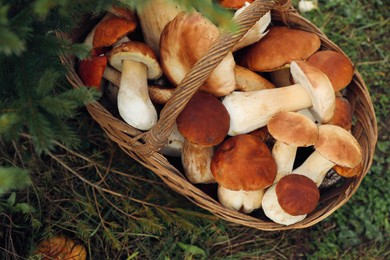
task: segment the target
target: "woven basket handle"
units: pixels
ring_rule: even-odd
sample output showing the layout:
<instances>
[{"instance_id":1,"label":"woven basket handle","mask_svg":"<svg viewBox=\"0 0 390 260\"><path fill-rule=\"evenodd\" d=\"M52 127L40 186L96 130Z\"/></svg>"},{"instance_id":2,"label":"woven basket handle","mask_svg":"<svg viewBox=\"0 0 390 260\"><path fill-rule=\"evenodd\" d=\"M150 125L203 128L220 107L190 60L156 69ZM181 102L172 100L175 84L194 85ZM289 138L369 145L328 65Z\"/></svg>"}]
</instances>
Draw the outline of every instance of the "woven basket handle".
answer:
<instances>
[{"instance_id":1,"label":"woven basket handle","mask_svg":"<svg viewBox=\"0 0 390 260\"><path fill-rule=\"evenodd\" d=\"M250 5L239 15L235 19L238 29L234 30L224 30L208 50L184 78L174 92L173 95L164 107L160 114L160 118L156 124L144 137L145 143L134 147L138 152L145 155L149 155L163 147L166 143L168 137L172 131L176 118L183 109L193 95L227 54L231 51L232 48L255 23L265 14L276 7L285 6L291 6L290 1L282 0L256 0Z\"/></svg>"}]
</instances>

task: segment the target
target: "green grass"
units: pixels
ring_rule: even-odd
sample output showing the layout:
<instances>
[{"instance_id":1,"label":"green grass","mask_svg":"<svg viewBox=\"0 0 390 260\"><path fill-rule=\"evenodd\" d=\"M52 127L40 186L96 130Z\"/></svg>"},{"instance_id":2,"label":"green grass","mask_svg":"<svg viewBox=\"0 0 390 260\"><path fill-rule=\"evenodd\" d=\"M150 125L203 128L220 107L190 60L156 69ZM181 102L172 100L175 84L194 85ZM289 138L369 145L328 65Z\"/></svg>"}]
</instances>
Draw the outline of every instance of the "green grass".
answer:
<instances>
[{"instance_id":1,"label":"green grass","mask_svg":"<svg viewBox=\"0 0 390 260\"><path fill-rule=\"evenodd\" d=\"M11 144L0 141L1 165L16 166L29 171L32 182L30 187L14 193L8 192L0 198L0 259L10 259L27 258L41 239L59 232L64 233L77 239L86 246L93 259L103 256L108 259L163 259L331 259L390 259L390 230L389 217L390 201L387 197L390 185L389 168L389 157L390 141L387 127L390 123L389 116L389 55L390 17L389 6L384 1L366 0L334 1L319 1L319 10L303 14L321 29L348 54L365 80L371 94L378 121L379 137L373 165L357 191L350 201L325 220L307 229L278 232L265 232L233 224L220 220L199 208L182 196L172 191L155 175L134 162L106 137L101 129L91 118L85 109L81 109L77 117L67 122L83 140L76 152L58 144L51 153L41 156L32 153L32 137L23 134L20 141Z\"/></svg>"}]
</instances>

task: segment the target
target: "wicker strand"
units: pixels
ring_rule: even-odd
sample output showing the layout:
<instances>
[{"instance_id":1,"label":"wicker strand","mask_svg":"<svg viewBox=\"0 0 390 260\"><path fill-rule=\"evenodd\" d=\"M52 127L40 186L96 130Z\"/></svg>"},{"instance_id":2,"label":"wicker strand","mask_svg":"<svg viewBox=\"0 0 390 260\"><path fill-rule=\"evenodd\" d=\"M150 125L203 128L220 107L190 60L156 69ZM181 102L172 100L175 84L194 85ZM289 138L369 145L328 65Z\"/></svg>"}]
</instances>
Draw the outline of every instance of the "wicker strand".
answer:
<instances>
[{"instance_id":1,"label":"wicker strand","mask_svg":"<svg viewBox=\"0 0 390 260\"><path fill-rule=\"evenodd\" d=\"M136 147L138 153L149 155L157 151L165 145L167 139L173 128L176 118L193 95L204 82L215 68L230 51L233 47L254 24L265 14L283 1L275 0L256 0L243 11L240 15L236 17L235 21L238 26L237 31L229 30L225 30L202 57L193 67L191 71L184 78L175 91L173 95L160 113L160 118L156 125L149 131L145 137L145 145Z\"/></svg>"}]
</instances>

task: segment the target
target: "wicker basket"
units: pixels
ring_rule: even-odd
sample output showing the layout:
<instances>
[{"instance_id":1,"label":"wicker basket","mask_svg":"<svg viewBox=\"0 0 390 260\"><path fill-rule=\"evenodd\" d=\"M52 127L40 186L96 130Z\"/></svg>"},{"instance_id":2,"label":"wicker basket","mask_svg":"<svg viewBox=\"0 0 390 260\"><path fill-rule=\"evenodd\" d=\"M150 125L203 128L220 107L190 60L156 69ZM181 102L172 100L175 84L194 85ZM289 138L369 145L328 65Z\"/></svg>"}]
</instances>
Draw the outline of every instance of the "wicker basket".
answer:
<instances>
[{"instance_id":1,"label":"wicker basket","mask_svg":"<svg viewBox=\"0 0 390 260\"><path fill-rule=\"evenodd\" d=\"M373 158L377 136L377 128L374 110L367 88L360 74L356 70L351 84L347 87L345 95L354 110L354 124L352 132L362 147L363 153L363 165L361 174L357 177L348 179L339 186L330 188L322 192L319 206L302 221L290 226L284 226L271 221L260 211L254 215L246 215L223 207L211 193L200 185L193 185L185 177L179 168L157 151L166 144L167 138L171 132L176 118L193 94L233 46L256 21L268 11L272 10L272 22L287 25L292 28L313 32L319 36L322 42L322 49L329 49L344 53L339 47L327 38L322 31L298 14L296 10L292 8L290 1L266 0L262 1L258 0L251 4L243 14L238 17L237 22L240 26L238 31L222 33L205 55L195 65L175 91L173 96L161 111L159 121L150 131L142 132L130 126L120 119L114 116L99 102L87 105L87 109L94 120L98 122L109 138L116 143L125 153L156 174L172 189L185 196L194 203L227 221L262 230L281 230L305 228L313 225L324 219L347 202L356 191L371 165ZM76 88L83 85L75 70L75 57L61 56L62 62L71 69L67 79ZM70 39L75 42L80 42L85 31L92 28L84 25ZM66 37L66 35L59 33L59 37Z\"/></svg>"}]
</instances>

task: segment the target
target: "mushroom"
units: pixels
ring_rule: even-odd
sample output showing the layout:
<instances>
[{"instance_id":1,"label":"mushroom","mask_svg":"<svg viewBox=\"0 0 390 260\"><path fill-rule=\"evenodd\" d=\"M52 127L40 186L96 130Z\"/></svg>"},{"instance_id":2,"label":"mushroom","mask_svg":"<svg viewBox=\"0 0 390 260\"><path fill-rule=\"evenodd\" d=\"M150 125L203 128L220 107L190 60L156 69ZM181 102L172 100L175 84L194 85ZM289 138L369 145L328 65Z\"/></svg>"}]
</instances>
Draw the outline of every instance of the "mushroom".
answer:
<instances>
[{"instance_id":1,"label":"mushroom","mask_svg":"<svg viewBox=\"0 0 390 260\"><path fill-rule=\"evenodd\" d=\"M235 90L248 92L249 91L253 91L257 90L275 88L274 84L273 84L263 77L256 73L243 67L237 65L234 70L235 74L236 86Z\"/></svg>"},{"instance_id":2,"label":"mushroom","mask_svg":"<svg viewBox=\"0 0 390 260\"><path fill-rule=\"evenodd\" d=\"M335 92L337 92L345 88L351 81L354 74L354 69L353 65L349 59L343 54L338 52L329 50L319 51L313 54L307 61L311 63L318 68L327 75L331 82Z\"/></svg>"},{"instance_id":3,"label":"mushroom","mask_svg":"<svg viewBox=\"0 0 390 260\"><path fill-rule=\"evenodd\" d=\"M351 133L341 127L333 125L320 125L318 139L314 146L315 150L299 167L293 170L293 173L305 175L313 180L317 186L320 186L326 174L333 166L338 165L349 168L353 168L362 162L362 151L360 145Z\"/></svg>"},{"instance_id":4,"label":"mushroom","mask_svg":"<svg viewBox=\"0 0 390 260\"><path fill-rule=\"evenodd\" d=\"M67 259L82 260L86 260L87 252L84 246L78 243L70 238L63 235L58 235L51 238L42 241L38 244L34 254L35 255L42 257L38 259Z\"/></svg>"},{"instance_id":5,"label":"mushroom","mask_svg":"<svg viewBox=\"0 0 390 260\"><path fill-rule=\"evenodd\" d=\"M140 8L137 12L143 36L145 43L149 45L153 49L157 56L159 56L159 47L160 37L163 30L167 23L174 19L176 15L185 10L184 6L181 5L179 1L153 0L149 0L142 8Z\"/></svg>"},{"instance_id":6,"label":"mushroom","mask_svg":"<svg viewBox=\"0 0 390 260\"><path fill-rule=\"evenodd\" d=\"M292 172L294 162L297 150L297 147L305 147L314 145L316 143L318 136L318 127L314 122L305 116L295 112L280 112L271 118L267 125L267 128L269 132L276 140L272 149L272 155L277 165L277 174L274 182L278 182L282 177Z\"/></svg>"},{"instance_id":7,"label":"mushroom","mask_svg":"<svg viewBox=\"0 0 390 260\"><path fill-rule=\"evenodd\" d=\"M161 148L160 152L164 155L174 157L181 157L182 155L184 143L184 138L178 130L176 124L174 124L174 127L168 138L167 142L165 146Z\"/></svg>"},{"instance_id":8,"label":"mushroom","mask_svg":"<svg viewBox=\"0 0 390 260\"><path fill-rule=\"evenodd\" d=\"M262 208L266 216L276 223L284 225L291 225L303 220L311 212L315 209L318 204L320 196L319 190L314 182L309 178L305 176L297 174L290 174L283 177L269 188L268 188L263 197L262 204Z\"/></svg>"},{"instance_id":9,"label":"mushroom","mask_svg":"<svg viewBox=\"0 0 390 260\"><path fill-rule=\"evenodd\" d=\"M95 31L93 36L93 40L92 44L94 49L111 46L113 45L128 34L136 29L137 23L134 21L119 17L114 16L107 19L101 22L96 26Z\"/></svg>"},{"instance_id":10,"label":"mushroom","mask_svg":"<svg viewBox=\"0 0 390 260\"><path fill-rule=\"evenodd\" d=\"M85 85L94 87L98 90L100 90L102 80L105 69L106 69L108 60L106 56L93 56L90 58L88 58L81 60L78 66L77 71L78 74Z\"/></svg>"},{"instance_id":11,"label":"mushroom","mask_svg":"<svg viewBox=\"0 0 390 260\"><path fill-rule=\"evenodd\" d=\"M165 75L175 87L178 85L193 66L202 56L217 38L219 35L219 31L217 27L198 12L187 13L183 12L176 16L173 20L166 25L161 35L160 42L160 53L161 65ZM235 89L235 62L232 53L230 52L213 71L203 85L198 90L210 93L218 97L224 96Z\"/></svg>"},{"instance_id":12,"label":"mushroom","mask_svg":"<svg viewBox=\"0 0 390 260\"><path fill-rule=\"evenodd\" d=\"M296 84L286 87L246 92L241 92L235 91L224 98L222 102L228 111L231 119L230 124L229 135L235 135L249 132L266 125L272 116L281 111L297 111L305 108L309 108L317 120L322 123L326 123L332 118L334 110L335 96L332 85L326 75L309 63L304 61L293 61L291 64L291 72Z\"/></svg>"},{"instance_id":13,"label":"mushroom","mask_svg":"<svg viewBox=\"0 0 390 260\"><path fill-rule=\"evenodd\" d=\"M298 4L298 8L299 12L308 12L318 8L318 4L317 0L300 0Z\"/></svg>"},{"instance_id":14,"label":"mushroom","mask_svg":"<svg viewBox=\"0 0 390 260\"><path fill-rule=\"evenodd\" d=\"M276 175L276 164L267 145L254 136L248 134L244 134L228 138L216 149L210 165L212 174L219 185L218 188L218 197L221 204L228 208L246 213L249 213L256 209L260 208L264 189L272 185Z\"/></svg>"},{"instance_id":15,"label":"mushroom","mask_svg":"<svg viewBox=\"0 0 390 260\"><path fill-rule=\"evenodd\" d=\"M221 6L225 8L232 9L239 9L243 7L247 3L249 4L255 1L253 0L218 0L218 4Z\"/></svg>"},{"instance_id":16,"label":"mushroom","mask_svg":"<svg viewBox=\"0 0 390 260\"><path fill-rule=\"evenodd\" d=\"M273 26L262 40L255 43L241 50L238 57L238 64L251 70L261 72L271 71L285 66L295 60L304 60L308 58L320 48L321 43L319 38L316 34L296 29L291 29L285 26Z\"/></svg>"},{"instance_id":17,"label":"mushroom","mask_svg":"<svg viewBox=\"0 0 390 260\"><path fill-rule=\"evenodd\" d=\"M112 50L109 55L109 63L117 70L122 71L120 85L118 95L118 109L121 116L128 124L140 130L148 130L153 127L157 120L157 112L149 97L147 79L155 79L162 76L162 71L155 55L152 49L144 43L136 42L131 42L123 43Z\"/></svg>"},{"instance_id":18,"label":"mushroom","mask_svg":"<svg viewBox=\"0 0 390 260\"><path fill-rule=\"evenodd\" d=\"M179 131L185 139L183 146L182 157L182 164L187 178L193 183L206 183L215 182L213 175L210 170L210 163L214 150L214 146L222 142L227 135L229 127L229 116L225 108L216 97L208 93L197 91L191 98L184 108L177 117L176 122Z\"/></svg>"}]
</instances>

